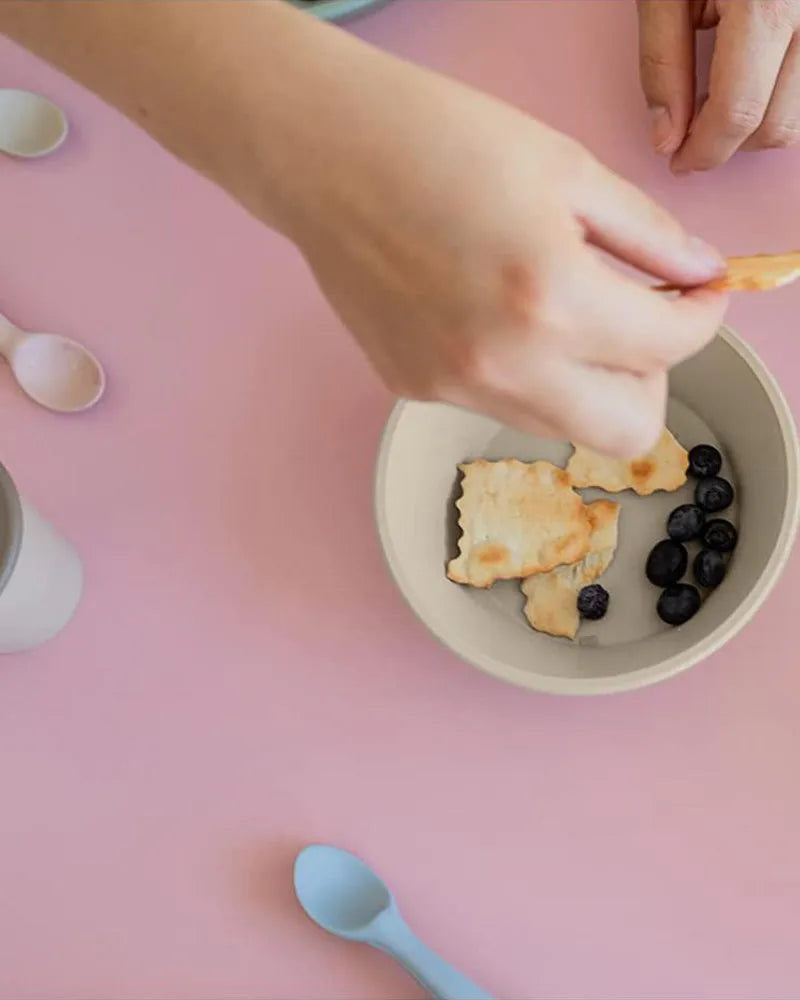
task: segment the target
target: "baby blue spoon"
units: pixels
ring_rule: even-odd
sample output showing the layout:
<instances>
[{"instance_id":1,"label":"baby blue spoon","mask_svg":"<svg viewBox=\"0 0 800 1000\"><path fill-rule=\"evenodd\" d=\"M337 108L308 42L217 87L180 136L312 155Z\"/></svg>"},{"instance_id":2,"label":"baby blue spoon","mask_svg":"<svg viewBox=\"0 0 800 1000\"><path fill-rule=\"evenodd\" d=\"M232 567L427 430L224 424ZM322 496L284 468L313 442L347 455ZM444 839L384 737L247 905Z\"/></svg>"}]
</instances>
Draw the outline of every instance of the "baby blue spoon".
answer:
<instances>
[{"instance_id":1,"label":"baby blue spoon","mask_svg":"<svg viewBox=\"0 0 800 1000\"><path fill-rule=\"evenodd\" d=\"M416 938L401 916L391 893L382 880L358 858L349 852L331 846L313 845L302 850L296 860L294 870L294 887L299 902L310 918L328 932L349 940L366 943L388 954L400 963L435 1000L492 1000L491 996L445 962Z\"/></svg>"}]
</instances>

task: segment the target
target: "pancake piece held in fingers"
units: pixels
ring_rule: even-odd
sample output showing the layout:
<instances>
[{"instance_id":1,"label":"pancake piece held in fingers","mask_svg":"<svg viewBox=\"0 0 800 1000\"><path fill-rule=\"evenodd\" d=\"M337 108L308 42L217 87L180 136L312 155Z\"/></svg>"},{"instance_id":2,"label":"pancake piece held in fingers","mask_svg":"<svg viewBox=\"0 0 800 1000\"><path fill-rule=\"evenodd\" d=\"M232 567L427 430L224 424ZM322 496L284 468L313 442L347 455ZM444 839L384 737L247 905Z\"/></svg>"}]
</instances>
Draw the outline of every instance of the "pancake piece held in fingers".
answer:
<instances>
[{"instance_id":1,"label":"pancake piece held in fingers","mask_svg":"<svg viewBox=\"0 0 800 1000\"><path fill-rule=\"evenodd\" d=\"M447 575L454 582L487 589L497 580L522 578L582 559L589 549L590 523L583 501L571 487L570 478L566 471L546 461L524 463L514 459L497 461L478 460L458 466L463 475L462 494L457 503L461 533L458 557L449 563Z\"/></svg>"},{"instance_id":2,"label":"pancake piece held in fingers","mask_svg":"<svg viewBox=\"0 0 800 1000\"><path fill-rule=\"evenodd\" d=\"M689 454L666 428L656 447L648 454L637 460L631 461L608 458L581 446L574 446L574 451L566 467L575 488L597 487L613 494L629 489L644 497L658 491L674 492L686 483Z\"/></svg>"},{"instance_id":3,"label":"pancake piece held in fingers","mask_svg":"<svg viewBox=\"0 0 800 1000\"><path fill-rule=\"evenodd\" d=\"M599 500L586 506L591 528L589 549L584 558L572 565L559 567L548 572L535 575L522 581L521 587L526 599L524 612L533 629L550 635L575 639L580 623L577 601L580 591L597 580L606 570L613 559L618 541L619 504L608 500Z\"/></svg>"},{"instance_id":4,"label":"pancake piece held in fingers","mask_svg":"<svg viewBox=\"0 0 800 1000\"><path fill-rule=\"evenodd\" d=\"M762 291L774 289L790 283L800 278L800 250L778 254L762 254L740 257L731 257L727 259L727 268L726 273L702 286L710 289L727 292L742 291ZM656 290L663 291L677 291L682 289L674 285L660 285Z\"/></svg>"}]
</instances>

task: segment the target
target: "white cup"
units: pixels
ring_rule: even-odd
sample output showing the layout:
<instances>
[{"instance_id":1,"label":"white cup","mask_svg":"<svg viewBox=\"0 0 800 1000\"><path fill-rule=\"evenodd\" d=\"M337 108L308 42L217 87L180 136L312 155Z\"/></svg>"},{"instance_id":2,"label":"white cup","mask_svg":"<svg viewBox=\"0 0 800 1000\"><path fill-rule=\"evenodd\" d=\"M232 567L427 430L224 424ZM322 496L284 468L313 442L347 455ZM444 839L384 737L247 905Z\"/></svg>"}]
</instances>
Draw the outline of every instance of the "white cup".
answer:
<instances>
[{"instance_id":1,"label":"white cup","mask_svg":"<svg viewBox=\"0 0 800 1000\"><path fill-rule=\"evenodd\" d=\"M65 627L72 617L80 600L83 584L82 564L74 548L59 536L37 511L21 498L8 472L0 464L0 653L19 652L33 648L53 637Z\"/></svg>"}]
</instances>

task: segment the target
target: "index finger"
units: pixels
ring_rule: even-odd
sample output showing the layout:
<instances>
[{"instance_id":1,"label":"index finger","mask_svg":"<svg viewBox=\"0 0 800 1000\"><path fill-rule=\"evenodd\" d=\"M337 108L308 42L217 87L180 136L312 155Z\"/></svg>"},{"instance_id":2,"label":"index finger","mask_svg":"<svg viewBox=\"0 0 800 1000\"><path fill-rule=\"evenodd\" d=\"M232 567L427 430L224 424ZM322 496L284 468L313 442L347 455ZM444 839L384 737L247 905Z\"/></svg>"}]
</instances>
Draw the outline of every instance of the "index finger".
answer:
<instances>
[{"instance_id":1,"label":"index finger","mask_svg":"<svg viewBox=\"0 0 800 1000\"><path fill-rule=\"evenodd\" d=\"M792 25L767 12L762 5L742 2L728 5L719 23L711 65L709 95L690 129L686 140L673 158L672 167L676 173L710 169L727 161L740 146L759 128L766 112L784 57L792 38Z\"/></svg>"},{"instance_id":2,"label":"index finger","mask_svg":"<svg viewBox=\"0 0 800 1000\"><path fill-rule=\"evenodd\" d=\"M703 284L724 272L725 263L720 253L700 239L689 235L677 219L638 188L595 160L590 159L583 175L583 182L576 191L573 208L588 241L640 270L684 286Z\"/></svg>"}]
</instances>

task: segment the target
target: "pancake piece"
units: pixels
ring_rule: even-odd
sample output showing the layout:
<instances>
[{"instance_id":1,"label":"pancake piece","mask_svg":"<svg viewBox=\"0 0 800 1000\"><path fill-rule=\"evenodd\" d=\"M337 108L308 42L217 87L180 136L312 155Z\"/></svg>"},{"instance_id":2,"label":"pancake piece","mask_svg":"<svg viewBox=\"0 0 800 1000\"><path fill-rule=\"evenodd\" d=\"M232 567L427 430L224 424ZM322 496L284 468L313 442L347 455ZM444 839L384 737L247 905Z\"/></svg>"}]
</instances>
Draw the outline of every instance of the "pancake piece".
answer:
<instances>
[{"instance_id":1,"label":"pancake piece","mask_svg":"<svg viewBox=\"0 0 800 1000\"><path fill-rule=\"evenodd\" d=\"M597 487L614 494L629 489L644 497L660 490L670 492L675 491L685 484L687 478L688 454L669 431L665 429L655 449L641 459L630 461L607 458L581 446L576 446L566 468L574 487L579 488Z\"/></svg>"},{"instance_id":2,"label":"pancake piece","mask_svg":"<svg viewBox=\"0 0 800 1000\"><path fill-rule=\"evenodd\" d=\"M521 587L526 599L524 612L528 621L535 630L559 637L576 638L581 619L577 608L578 595L582 588L595 582L606 570L613 559L618 541L619 504L608 500L600 500L590 504L586 508L591 527L589 550L584 558L575 564L532 576L522 581Z\"/></svg>"},{"instance_id":3,"label":"pancake piece","mask_svg":"<svg viewBox=\"0 0 800 1000\"><path fill-rule=\"evenodd\" d=\"M497 580L522 578L581 560L588 553L591 528L585 505L571 487L570 478L566 471L546 461L524 463L514 459L497 461L478 460L458 466L463 475L462 494L457 503L461 533L458 557L449 563L447 575L454 582L487 589Z\"/></svg>"},{"instance_id":4,"label":"pancake piece","mask_svg":"<svg viewBox=\"0 0 800 1000\"><path fill-rule=\"evenodd\" d=\"M707 283L703 287L724 291L761 291L774 289L792 282L800 277L800 250L778 254L763 254L741 257L732 257L727 259L727 270L724 275ZM674 285L660 285L657 290L662 291L676 291L681 289Z\"/></svg>"}]
</instances>

